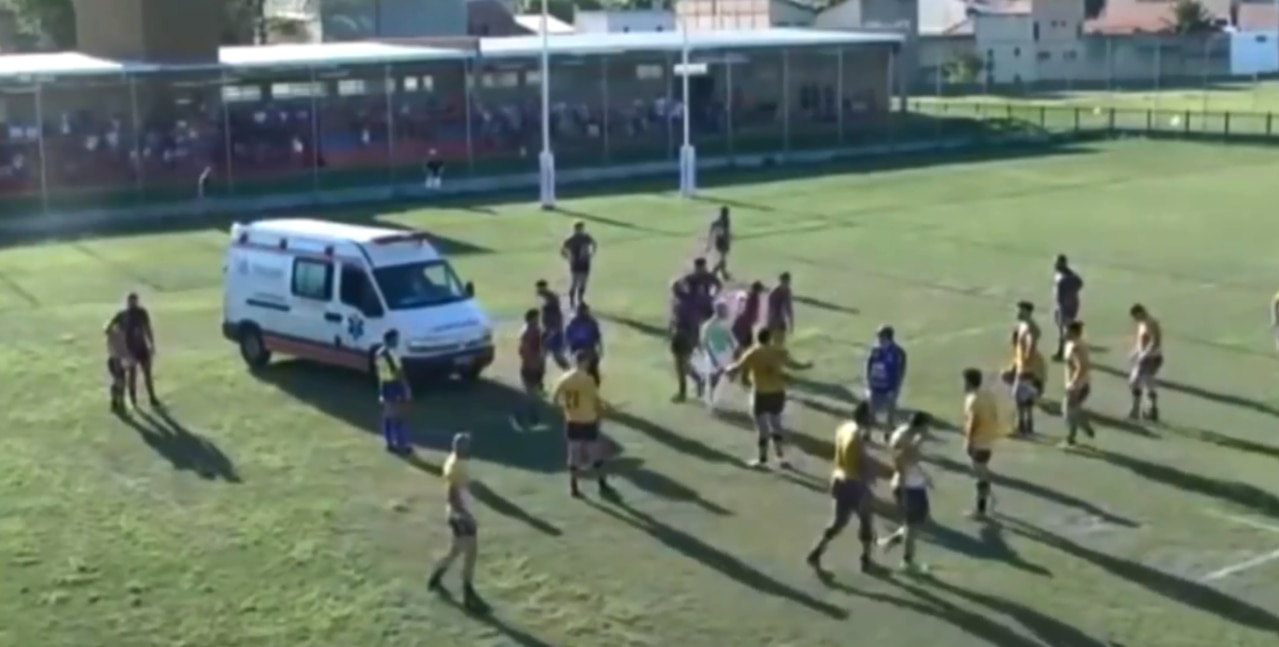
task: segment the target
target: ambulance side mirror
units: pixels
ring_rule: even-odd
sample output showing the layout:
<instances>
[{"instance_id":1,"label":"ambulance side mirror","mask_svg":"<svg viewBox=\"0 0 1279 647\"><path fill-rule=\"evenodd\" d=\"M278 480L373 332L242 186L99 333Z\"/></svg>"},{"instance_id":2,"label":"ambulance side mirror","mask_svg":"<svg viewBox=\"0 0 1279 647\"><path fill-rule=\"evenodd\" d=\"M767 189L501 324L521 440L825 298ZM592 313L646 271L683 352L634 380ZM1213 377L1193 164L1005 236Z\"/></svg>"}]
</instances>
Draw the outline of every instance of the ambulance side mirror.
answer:
<instances>
[{"instance_id":1,"label":"ambulance side mirror","mask_svg":"<svg viewBox=\"0 0 1279 647\"><path fill-rule=\"evenodd\" d=\"M468 281L465 285L464 288L466 295L473 298L475 295L475 287L473 282Z\"/></svg>"}]
</instances>

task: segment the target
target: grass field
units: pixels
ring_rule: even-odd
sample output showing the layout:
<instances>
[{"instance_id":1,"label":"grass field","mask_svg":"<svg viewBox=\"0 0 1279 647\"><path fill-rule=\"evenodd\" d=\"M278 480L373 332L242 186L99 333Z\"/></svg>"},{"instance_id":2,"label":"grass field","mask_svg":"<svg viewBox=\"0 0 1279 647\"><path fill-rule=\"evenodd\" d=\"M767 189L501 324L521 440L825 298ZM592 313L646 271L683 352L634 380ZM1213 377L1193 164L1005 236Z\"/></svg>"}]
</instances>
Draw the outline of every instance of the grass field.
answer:
<instances>
[{"instance_id":1,"label":"grass field","mask_svg":"<svg viewBox=\"0 0 1279 647\"><path fill-rule=\"evenodd\" d=\"M429 229L451 248L488 308L502 317L499 362L483 384L420 395L413 416L420 461L405 462L382 453L370 388L360 378L287 361L253 378L218 332L223 227L99 237L0 250L0 361L5 422L0 443L0 644L222 647L420 645L424 647L746 645L1271 647L1279 633L1279 399L1275 395L1276 361L1266 313L1279 278L1272 183L1279 161L1269 149L1130 141L1047 156L717 187L695 202L656 192L566 201L560 214L516 204L387 212L379 219ZM1066 453L1047 443L1006 441L997 452L999 522L986 527L962 519L973 489L955 433L940 429L930 445L936 525L920 556L934 568L929 578L860 576L853 536L838 540L828 558L836 580L824 585L803 565L803 554L825 520L829 438L855 387L864 345L881 322L895 325L913 359L905 402L953 422L958 415L960 367L999 368L1015 300L1046 301L1051 257L1068 252L1086 278L1085 319L1106 370L1092 400L1102 425L1095 450ZM739 393L727 418L713 420L698 406L672 404L662 327L665 283L688 262L715 203L734 206L740 237L734 260L739 277L768 279L789 269L800 295L795 353L817 363L796 382L786 421L797 434L798 472L786 474L744 470L753 443ZM607 325L606 394L616 406L604 429L618 447L618 505L568 499L555 432L513 433L504 415L516 401L512 318L529 305L534 277L563 278L553 249L573 218L584 219L602 245L592 301ZM475 619L425 591L426 568L447 540L438 467L452 432L473 431L482 555L477 585L495 609ZM129 289L140 289L158 325L158 382L169 413L140 412L126 423L107 414L101 364L100 324ZM1162 317L1169 336L1163 423L1143 427L1123 422L1127 347L1126 307L1136 299ZM1061 422L1045 418L1041 431L1058 437Z\"/></svg>"},{"instance_id":2,"label":"grass field","mask_svg":"<svg viewBox=\"0 0 1279 647\"><path fill-rule=\"evenodd\" d=\"M1060 90L1037 92L1032 89L1022 94L950 94L944 88L939 96L927 91L910 98L912 102L934 103L939 102L968 102L988 104L1015 104L1041 106L1073 106L1130 109L1202 112L1279 113L1279 84L1270 81L1254 82L1245 80L1235 83L1215 83L1198 88L1192 87L1159 88L1152 82L1145 88L1130 87L1122 90L1088 90L1066 91Z\"/></svg>"}]
</instances>

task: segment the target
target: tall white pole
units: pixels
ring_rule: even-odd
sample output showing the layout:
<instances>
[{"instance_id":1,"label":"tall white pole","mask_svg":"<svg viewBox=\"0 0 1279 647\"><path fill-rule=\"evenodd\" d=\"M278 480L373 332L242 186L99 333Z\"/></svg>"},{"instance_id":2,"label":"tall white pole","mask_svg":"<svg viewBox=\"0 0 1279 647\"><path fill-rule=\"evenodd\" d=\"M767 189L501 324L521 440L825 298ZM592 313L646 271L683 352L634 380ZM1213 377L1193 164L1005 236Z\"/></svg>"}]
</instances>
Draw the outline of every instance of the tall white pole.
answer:
<instances>
[{"instance_id":1,"label":"tall white pole","mask_svg":"<svg viewBox=\"0 0 1279 647\"><path fill-rule=\"evenodd\" d=\"M680 172L680 195L686 198L692 198L696 193L696 176L697 172L696 153L691 136L691 115L692 111L690 85L690 52L691 48L687 24L682 21L680 29L682 41L681 48L681 64L680 68L682 87L682 143L679 162Z\"/></svg>"},{"instance_id":2,"label":"tall white pole","mask_svg":"<svg viewBox=\"0 0 1279 647\"><path fill-rule=\"evenodd\" d=\"M45 131L45 117L43 101L43 89L44 79L37 78L35 90L35 113L38 133L37 146L40 166L39 175L42 209L42 213L47 214L49 209L48 160Z\"/></svg>"},{"instance_id":3,"label":"tall white pole","mask_svg":"<svg viewBox=\"0 0 1279 647\"><path fill-rule=\"evenodd\" d=\"M541 0L541 60L540 67L542 134L542 149L539 156L540 204L543 209L553 209L555 205L555 165L551 142L550 89L550 73L549 64L550 60L549 37L550 24L549 17L548 0Z\"/></svg>"}]
</instances>

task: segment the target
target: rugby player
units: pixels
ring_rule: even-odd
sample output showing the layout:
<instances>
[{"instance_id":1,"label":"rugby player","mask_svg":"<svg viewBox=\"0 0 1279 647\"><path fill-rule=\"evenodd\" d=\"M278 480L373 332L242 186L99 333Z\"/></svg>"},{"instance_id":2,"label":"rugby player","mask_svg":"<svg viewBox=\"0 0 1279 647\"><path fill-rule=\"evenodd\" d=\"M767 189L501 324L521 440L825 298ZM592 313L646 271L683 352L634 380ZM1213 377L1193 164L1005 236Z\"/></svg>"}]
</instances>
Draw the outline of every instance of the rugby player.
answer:
<instances>
[{"instance_id":1,"label":"rugby player","mask_svg":"<svg viewBox=\"0 0 1279 647\"><path fill-rule=\"evenodd\" d=\"M540 424L540 407L544 392L544 384L546 368L546 351L544 347L545 334L540 325L540 315L537 309L529 309L524 316L524 326L521 331L519 339L520 374L521 382L528 400L527 408L522 412L517 412L512 415L512 425L518 429L530 429Z\"/></svg>"},{"instance_id":2,"label":"rugby player","mask_svg":"<svg viewBox=\"0 0 1279 647\"><path fill-rule=\"evenodd\" d=\"M778 284L768 293L765 311L765 324L772 332L774 343L780 346L785 346L787 340L794 330L794 319L793 296L791 285L791 275L787 272L782 272L778 278Z\"/></svg>"},{"instance_id":3,"label":"rugby player","mask_svg":"<svg viewBox=\"0 0 1279 647\"><path fill-rule=\"evenodd\" d=\"M964 396L963 406L964 416L963 430L965 437L965 450L976 476L976 504L969 516L976 519L986 519L993 500L989 467L998 438L1002 435L999 426L999 413L995 396L983 387L983 377L981 371L975 368L966 368L962 373Z\"/></svg>"},{"instance_id":4,"label":"rugby player","mask_svg":"<svg viewBox=\"0 0 1279 647\"><path fill-rule=\"evenodd\" d=\"M737 354L738 348L729 322L730 314L728 303L716 302L714 316L703 324L700 333L700 350L704 364L702 372L705 382L707 404L714 411L717 400L717 390L721 381L719 372L732 363Z\"/></svg>"},{"instance_id":5,"label":"rugby player","mask_svg":"<svg viewBox=\"0 0 1279 647\"><path fill-rule=\"evenodd\" d=\"M1022 436L1033 436L1035 427L1035 406L1043 392L1046 373L1046 363L1038 347L1042 331L1034 318L1034 306L1030 302L1022 301L1017 304L1017 318L1011 337L1012 361L1005 377L1011 386L1016 413L1016 433Z\"/></svg>"},{"instance_id":6,"label":"rugby player","mask_svg":"<svg viewBox=\"0 0 1279 647\"><path fill-rule=\"evenodd\" d=\"M433 149L428 152L427 160L424 165L425 173L424 187L429 190L439 190L442 186L442 178L444 170L444 163L438 156L436 151Z\"/></svg>"},{"instance_id":7,"label":"rugby player","mask_svg":"<svg viewBox=\"0 0 1279 647\"><path fill-rule=\"evenodd\" d=\"M1057 348L1053 357L1055 361L1063 361L1066 339L1066 328L1070 322L1078 319L1080 307L1080 295L1084 286L1082 278L1074 271L1065 255L1058 255L1054 264L1054 300L1055 306L1054 317L1058 332Z\"/></svg>"},{"instance_id":8,"label":"rugby player","mask_svg":"<svg viewBox=\"0 0 1279 647\"><path fill-rule=\"evenodd\" d=\"M903 348L896 343L894 329L890 326L881 326L877 332L877 342L868 355L865 364L864 380L867 388L866 397L869 407L872 425L876 423L881 413L884 419L884 436L886 441L896 424L897 405L907 370L907 355Z\"/></svg>"},{"instance_id":9,"label":"rugby player","mask_svg":"<svg viewBox=\"0 0 1279 647\"><path fill-rule=\"evenodd\" d=\"M723 288L723 284L718 277L707 269L706 259L701 257L694 259L691 271L680 279L685 283L689 292L694 300L698 312L702 318L709 318L713 312L713 305L720 295Z\"/></svg>"},{"instance_id":10,"label":"rugby player","mask_svg":"<svg viewBox=\"0 0 1279 647\"><path fill-rule=\"evenodd\" d=\"M586 359L586 369L598 384L601 380L600 368L604 349L603 344L602 334L598 321L594 318L588 305L583 302L578 304L577 309L564 330L565 341L570 353L575 355L582 354Z\"/></svg>"},{"instance_id":11,"label":"rugby player","mask_svg":"<svg viewBox=\"0 0 1279 647\"><path fill-rule=\"evenodd\" d=\"M1159 412L1157 386L1157 377L1164 362L1162 330L1161 324L1140 304L1134 304L1130 309L1130 316L1136 325L1135 336L1135 346L1132 356L1132 368L1129 379L1132 402L1128 418L1135 419L1142 417L1141 404L1144 397L1148 407L1144 413L1144 417L1153 422L1159 421Z\"/></svg>"},{"instance_id":12,"label":"rugby player","mask_svg":"<svg viewBox=\"0 0 1279 647\"><path fill-rule=\"evenodd\" d=\"M463 604L468 610L482 612L487 610L487 605L478 595L473 586L473 578L478 555L477 525L470 508L469 483L469 462L471 439L468 433L458 433L452 439L452 449L443 466L443 475L446 485L446 499L447 521L453 537L449 550L436 562L428 581L428 590L444 594L443 578L457 558L462 557L461 577L463 586Z\"/></svg>"},{"instance_id":13,"label":"rugby player","mask_svg":"<svg viewBox=\"0 0 1279 647\"><path fill-rule=\"evenodd\" d=\"M765 467L768 461L768 448L771 442L780 467L789 469L790 465L785 457L784 444L785 439L781 419L786 403L786 367L790 365L807 369L810 365L792 361L786 350L772 343L770 331L763 329L757 333L756 342L734 362L725 368L724 373L731 378L739 373L748 376L751 387L751 406L758 437L758 455L750 464L756 467Z\"/></svg>"},{"instance_id":14,"label":"rugby player","mask_svg":"<svg viewBox=\"0 0 1279 647\"><path fill-rule=\"evenodd\" d=\"M147 309L140 304L137 293L129 293L126 299L126 306L113 317L113 322L118 322L122 329L126 346L131 360L126 368L127 389L130 403L137 407L137 378L140 370L143 378L151 406L158 407L160 403L156 395L153 379L153 362L157 352L152 322Z\"/></svg>"},{"instance_id":15,"label":"rugby player","mask_svg":"<svg viewBox=\"0 0 1279 647\"><path fill-rule=\"evenodd\" d=\"M119 413L125 410L125 402L124 398L128 365L131 360L124 334L122 325L114 319L108 322L104 332L108 357L106 365L108 373L110 410Z\"/></svg>"},{"instance_id":16,"label":"rugby player","mask_svg":"<svg viewBox=\"0 0 1279 647\"><path fill-rule=\"evenodd\" d=\"M568 448L568 462L571 496L580 499L579 478L588 473L593 473L597 479L600 495L606 497L616 495L607 481L602 450L600 423L603 413L603 404L599 390L599 383L590 372L591 354L585 351L578 351L573 354L574 367L558 379L551 398L562 407L565 421L564 431Z\"/></svg>"},{"instance_id":17,"label":"rugby player","mask_svg":"<svg viewBox=\"0 0 1279 647\"><path fill-rule=\"evenodd\" d=\"M410 385L396 352L399 341L399 333L395 330L388 330L384 335L382 343L375 347L374 352L375 364L379 387L379 399L382 410L382 427L386 451L397 454L407 454L413 452L408 437L407 424L404 418L407 403L411 398Z\"/></svg>"},{"instance_id":18,"label":"rugby player","mask_svg":"<svg viewBox=\"0 0 1279 647\"><path fill-rule=\"evenodd\" d=\"M541 319L541 328L545 337L543 343L544 350L562 370L568 369L568 361L565 355L564 328L564 316L559 295L550 289L546 280L538 280L535 284L535 293L539 301L539 307Z\"/></svg>"},{"instance_id":19,"label":"rugby player","mask_svg":"<svg viewBox=\"0 0 1279 647\"><path fill-rule=\"evenodd\" d=\"M714 251L716 261L711 273L727 281L731 279L728 269L728 258L731 245L731 227L729 206L721 206L717 217L710 226L707 238L707 253Z\"/></svg>"},{"instance_id":20,"label":"rugby player","mask_svg":"<svg viewBox=\"0 0 1279 647\"><path fill-rule=\"evenodd\" d=\"M573 226L572 232L563 242L561 248L561 256L567 260L569 268L570 280L570 287L568 293L569 304L572 309L583 302L586 292L593 259L597 251L596 241L585 231L585 224L581 221L576 221Z\"/></svg>"},{"instance_id":21,"label":"rugby player","mask_svg":"<svg viewBox=\"0 0 1279 647\"><path fill-rule=\"evenodd\" d=\"M1067 424L1068 434L1064 444L1071 446L1076 444L1077 432L1081 430L1090 438L1095 437L1095 432L1087 416L1084 406L1090 394L1091 365L1090 352L1083 338L1083 322L1076 320L1067 325L1067 341L1064 357L1066 362L1065 379L1065 398L1063 408L1063 415Z\"/></svg>"},{"instance_id":22,"label":"rugby player","mask_svg":"<svg viewBox=\"0 0 1279 647\"><path fill-rule=\"evenodd\" d=\"M699 397L702 393L704 385L692 368L691 361L693 353L698 347L699 329L703 321L698 311L698 307L685 281L676 279L671 286L671 309L669 327L670 347L677 384L677 391L673 399L676 403L687 400L687 383L690 377L695 380Z\"/></svg>"},{"instance_id":23,"label":"rugby player","mask_svg":"<svg viewBox=\"0 0 1279 647\"><path fill-rule=\"evenodd\" d=\"M874 543L872 488L874 475L867 449L870 409L864 401L853 409L852 419L841 424L836 430L830 492L833 501L830 521L806 557L807 563L819 573L823 571L822 558L829 543L842 532L855 514L858 522L858 536L862 549L860 560L861 571L866 572L872 568L871 548Z\"/></svg>"},{"instance_id":24,"label":"rugby player","mask_svg":"<svg viewBox=\"0 0 1279 647\"><path fill-rule=\"evenodd\" d=\"M899 545L903 546L902 569L909 571L922 570L922 566L915 561L917 537L929 519L930 509L928 492L932 481L922 465L921 446L931 421L926 413L914 412L907 423L894 431L889 441L893 464L892 488L902 525L888 537L880 541L881 548L887 552Z\"/></svg>"},{"instance_id":25,"label":"rugby player","mask_svg":"<svg viewBox=\"0 0 1279 647\"><path fill-rule=\"evenodd\" d=\"M750 285L736 311L731 327L734 337L739 349L746 349L751 346L765 296L766 288L761 282L755 281ZM770 329L770 337L775 345L779 345L774 338Z\"/></svg>"}]
</instances>

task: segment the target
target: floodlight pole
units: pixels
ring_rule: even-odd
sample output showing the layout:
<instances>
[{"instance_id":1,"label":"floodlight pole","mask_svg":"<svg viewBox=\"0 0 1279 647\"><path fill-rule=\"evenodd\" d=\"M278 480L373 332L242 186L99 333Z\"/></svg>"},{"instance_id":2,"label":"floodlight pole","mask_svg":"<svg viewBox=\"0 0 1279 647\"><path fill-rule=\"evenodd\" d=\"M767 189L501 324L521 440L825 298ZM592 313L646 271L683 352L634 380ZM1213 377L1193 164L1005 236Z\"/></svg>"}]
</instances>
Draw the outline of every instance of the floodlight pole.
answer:
<instances>
[{"instance_id":1,"label":"floodlight pole","mask_svg":"<svg viewBox=\"0 0 1279 647\"><path fill-rule=\"evenodd\" d=\"M542 148L539 158L540 202L542 208L548 210L555 208L555 164L551 141L550 102L550 84L549 17L548 0L541 0L541 60L540 64Z\"/></svg>"},{"instance_id":2,"label":"floodlight pole","mask_svg":"<svg viewBox=\"0 0 1279 647\"><path fill-rule=\"evenodd\" d=\"M682 22L681 26L682 48L681 64L682 98L682 144L679 158L680 180L680 195L686 198L691 198L696 194L697 172L696 151L693 145L691 137L690 49L691 49L687 24Z\"/></svg>"}]
</instances>

